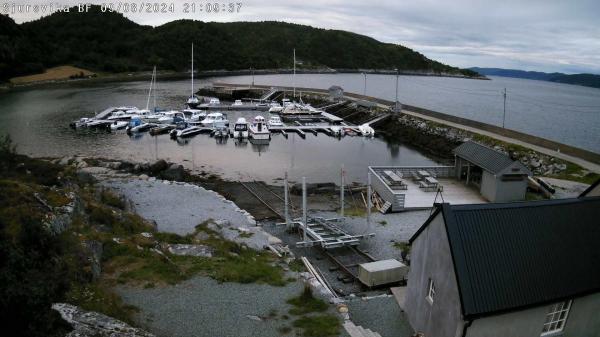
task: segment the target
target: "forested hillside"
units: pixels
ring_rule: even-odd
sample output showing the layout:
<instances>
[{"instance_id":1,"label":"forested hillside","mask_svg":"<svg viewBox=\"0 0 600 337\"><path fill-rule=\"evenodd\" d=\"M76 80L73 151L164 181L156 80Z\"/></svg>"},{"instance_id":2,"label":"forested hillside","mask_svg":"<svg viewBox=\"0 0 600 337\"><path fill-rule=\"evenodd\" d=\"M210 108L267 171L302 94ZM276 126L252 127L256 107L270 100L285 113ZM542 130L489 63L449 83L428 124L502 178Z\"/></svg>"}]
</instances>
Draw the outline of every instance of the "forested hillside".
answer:
<instances>
[{"instance_id":1,"label":"forested hillside","mask_svg":"<svg viewBox=\"0 0 600 337\"><path fill-rule=\"evenodd\" d=\"M439 74L444 73L471 76L477 76L475 72L448 66L429 59L419 53L400 45L383 43L368 37L344 31L320 29L301 25L278 22L243 22L221 23L181 20L171 22L157 27L141 26L116 13L101 13L98 7L93 7L91 11L86 13L71 12L54 14L35 21L17 25L7 16L0 17L0 79L37 72L44 68L60 65L69 64L97 71L116 72L148 70L154 65L163 70L185 71L189 69L191 42L196 45L195 63L198 70L278 69L292 67L292 49L296 49L298 58L303 63L298 67L313 69L327 68L340 69L398 69L402 71L420 71Z\"/></svg>"}]
</instances>

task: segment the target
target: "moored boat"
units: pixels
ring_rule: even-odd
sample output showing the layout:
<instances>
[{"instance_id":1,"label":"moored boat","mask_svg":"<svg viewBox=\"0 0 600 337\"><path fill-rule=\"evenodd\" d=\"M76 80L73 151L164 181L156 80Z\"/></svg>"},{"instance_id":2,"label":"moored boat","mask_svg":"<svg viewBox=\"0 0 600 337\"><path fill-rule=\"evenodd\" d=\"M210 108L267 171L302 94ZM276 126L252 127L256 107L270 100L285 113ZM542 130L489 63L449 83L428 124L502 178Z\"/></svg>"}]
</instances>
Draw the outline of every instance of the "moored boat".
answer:
<instances>
[{"instance_id":1,"label":"moored boat","mask_svg":"<svg viewBox=\"0 0 600 337\"><path fill-rule=\"evenodd\" d=\"M260 140L266 140L270 139L270 132L263 116L257 115L254 119L252 124L249 128L249 137L253 139Z\"/></svg>"},{"instance_id":2,"label":"moored boat","mask_svg":"<svg viewBox=\"0 0 600 337\"><path fill-rule=\"evenodd\" d=\"M245 118L239 118L234 125L233 132L233 138L248 138L248 123Z\"/></svg>"}]
</instances>

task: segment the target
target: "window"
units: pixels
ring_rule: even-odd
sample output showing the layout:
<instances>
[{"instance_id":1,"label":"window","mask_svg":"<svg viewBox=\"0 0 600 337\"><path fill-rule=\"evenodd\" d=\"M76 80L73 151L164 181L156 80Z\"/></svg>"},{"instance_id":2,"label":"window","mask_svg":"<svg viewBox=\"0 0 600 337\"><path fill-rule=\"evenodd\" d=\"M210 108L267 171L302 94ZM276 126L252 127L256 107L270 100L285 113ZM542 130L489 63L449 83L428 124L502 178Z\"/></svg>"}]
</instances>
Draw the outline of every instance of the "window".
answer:
<instances>
[{"instance_id":1,"label":"window","mask_svg":"<svg viewBox=\"0 0 600 337\"><path fill-rule=\"evenodd\" d=\"M553 333L560 332L563 330L570 308L572 301L570 300L568 301L560 302L555 304L550 307L548 313L547 313L545 322L543 327L541 337Z\"/></svg>"},{"instance_id":2,"label":"window","mask_svg":"<svg viewBox=\"0 0 600 337\"><path fill-rule=\"evenodd\" d=\"M435 295L435 286L433 281L430 277L428 284L428 294L426 297L426 299L431 303L429 304L433 304Z\"/></svg>"}]
</instances>

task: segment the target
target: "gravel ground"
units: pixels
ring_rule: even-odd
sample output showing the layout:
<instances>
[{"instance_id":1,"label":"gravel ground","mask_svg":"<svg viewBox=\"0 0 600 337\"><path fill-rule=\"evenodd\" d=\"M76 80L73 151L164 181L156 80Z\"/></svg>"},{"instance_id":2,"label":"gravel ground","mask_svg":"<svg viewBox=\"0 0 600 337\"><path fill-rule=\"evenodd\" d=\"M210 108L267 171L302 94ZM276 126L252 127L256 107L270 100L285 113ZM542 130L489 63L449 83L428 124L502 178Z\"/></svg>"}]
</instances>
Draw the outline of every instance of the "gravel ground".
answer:
<instances>
[{"instance_id":1,"label":"gravel ground","mask_svg":"<svg viewBox=\"0 0 600 337\"><path fill-rule=\"evenodd\" d=\"M225 199L215 192L194 185L179 183L166 183L160 180L149 181L141 180L125 180L114 179L101 182L104 186L109 187L123 195L134 203L136 212L145 218L157 222L158 231L171 232L183 235L194 232L195 226L209 219L217 220L222 219L228 220L233 226L246 227L254 225L253 218L249 218L246 212L241 210L232 202Z\"/></svg>"},{"instance_id":2,"label":"gravel ground","mask_svg":"<svg viewBox=\"0 0 600 337\"><path fill-rule=\"evenodd\" d=\"M299 281L291 283L284 287L254 284L220 283L205 277L196 277L177 285L150 289L120 286L116 289L125 302L143 309L138 315L139 322L158 336L171 337L205 337L252 336L260 337L281 336L279 328L291 325L294 318L285 319L281 317L292 307L285 300L298 295L302 291L303 283ZM276 312L276 317L269 319L270 311ZM255 316L249 319L246 315ZM261 316L261 321L255 318Z\"/></svg>"},{"instance_id":3,"label":"gravel ground","mask_svg":"<svg viewBox=\"0 0 600 337\"><path fill-rule=\"evenodd\" d=\"M408 337L412 336L412 330L404 313L400 308L393 296L386 296L365 300L358 298L347 301L351 319L355 325L359 325L364 328L368 328L376 332L380 333L382 337Z\"/></svg>"},{"instance_id":4,"label":"gravel ground","mask_svg":"<svg viewBox=\"0 0 600 337\"><path fill-rule=\"evenodd\" d=\"M393 246L393 242L399 242L408 241L410 238L421 226L428 218L430 214L429 210L423 211L411 211L396 213L383 214L374 211L371 215L371 230L366 229L366 217L347 217L345 224L341 227L346 229L348 233L356 235L371 233L375 233L374 237L362 241L358 248L365 251L377 259L388 259L393 258L401 260L400 251ZM340 217L338 213L332 212L317 212L310 215L328 218Z\"/></svg>"}]
</instances>

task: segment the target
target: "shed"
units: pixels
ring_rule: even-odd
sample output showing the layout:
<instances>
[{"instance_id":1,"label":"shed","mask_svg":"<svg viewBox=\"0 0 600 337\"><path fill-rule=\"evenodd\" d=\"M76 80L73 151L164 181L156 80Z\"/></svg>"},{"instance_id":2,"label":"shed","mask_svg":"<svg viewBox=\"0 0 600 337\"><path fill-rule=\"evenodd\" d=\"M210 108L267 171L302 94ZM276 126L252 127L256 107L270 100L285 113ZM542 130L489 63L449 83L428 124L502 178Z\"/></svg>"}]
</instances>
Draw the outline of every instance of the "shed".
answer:
<instances>
[{"instance_id":1,"label":"shed","mask_svg":"<svg viewBox=\"0 0 600 337\"><path fill-rule=\"evenodd\" d=\"M372 287L401 281L405 279L408 272L407 266L394 259L390 259L386 260L382 260L368 263L359 264L358 277L361 282L367 286Z\"/></svg>"},{"instance_id":2,"label":"shed","mask_svg":"<svg viewBox=\"0 0 600 337\"><path fill-rule=\"evenodd\" d=\"M490 202L504 202L524 200L527 186L527 177L532 175L531 171L521 163L512 159L506 154L476 142L468 141L454 149L457 179L465 181L467 185L474 185L479 187L481 195Z\"/></svg>"}]
</instances>

